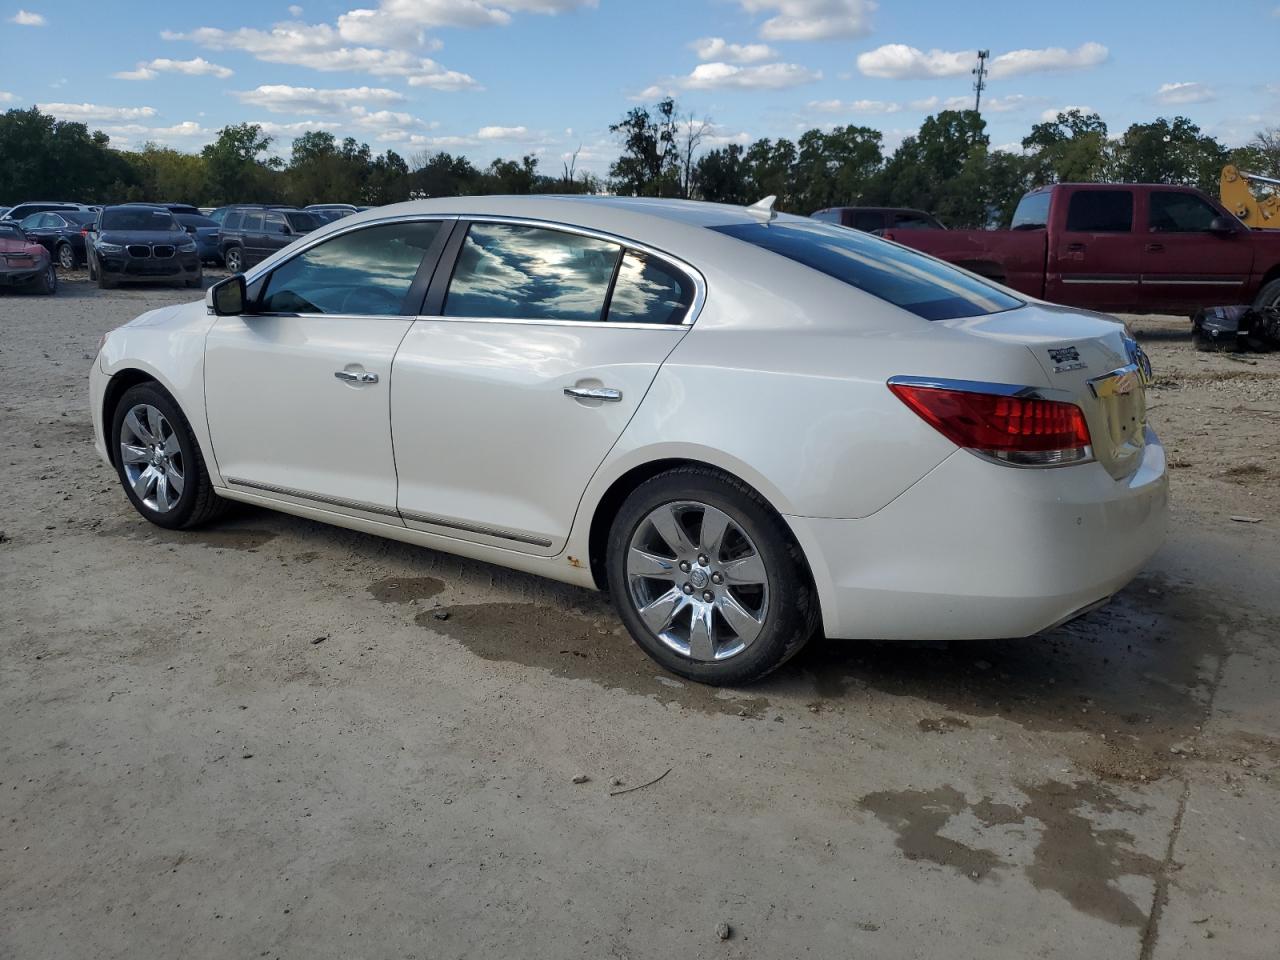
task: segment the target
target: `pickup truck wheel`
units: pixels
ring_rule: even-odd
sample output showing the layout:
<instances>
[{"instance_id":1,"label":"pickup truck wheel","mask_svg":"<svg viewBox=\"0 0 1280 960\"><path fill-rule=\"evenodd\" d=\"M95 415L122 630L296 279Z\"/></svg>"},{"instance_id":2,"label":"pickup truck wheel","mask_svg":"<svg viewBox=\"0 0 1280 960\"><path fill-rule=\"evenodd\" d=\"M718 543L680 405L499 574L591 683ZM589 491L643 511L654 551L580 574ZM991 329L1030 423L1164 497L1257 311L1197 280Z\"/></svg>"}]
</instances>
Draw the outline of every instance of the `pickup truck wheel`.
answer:
<instances>
[{"instance_id":1,"label":"pickup truck wheel","mask_svg":"<svg viewBox=\"0 0 1280 960\"><path fill-rule=\"evenodd\" d=\"M1263 286L1257 295L1253 304L1254 309L1275 308L1280 308L1280 279L1275 279Z\"/></svg>"}]
</instances>

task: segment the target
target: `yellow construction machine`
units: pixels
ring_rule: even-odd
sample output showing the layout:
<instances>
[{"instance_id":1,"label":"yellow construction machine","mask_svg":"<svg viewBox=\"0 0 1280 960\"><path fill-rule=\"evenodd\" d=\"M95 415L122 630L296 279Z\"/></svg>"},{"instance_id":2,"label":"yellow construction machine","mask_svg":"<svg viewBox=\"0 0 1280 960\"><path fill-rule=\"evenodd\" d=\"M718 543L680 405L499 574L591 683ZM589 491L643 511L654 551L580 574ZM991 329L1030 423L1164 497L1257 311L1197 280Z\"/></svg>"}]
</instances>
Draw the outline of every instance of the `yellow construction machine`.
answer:
<instances>
[{"instance_id":1,"label":"yellow construction machine","mask_svg":"<svg viewBox=\"0 0 1280 960\"><path fill-rule=\"evenodd\" d=\"M1221 172L1220 183L1220 200L1227 209L1250 228L1280 230L1280 193L1270 192L1262 201L1257 198L1250 187L1251 183L1280 188L1280 179L1240 171L1233 165L1226 165Z\"/></svg>"}]
</instances>

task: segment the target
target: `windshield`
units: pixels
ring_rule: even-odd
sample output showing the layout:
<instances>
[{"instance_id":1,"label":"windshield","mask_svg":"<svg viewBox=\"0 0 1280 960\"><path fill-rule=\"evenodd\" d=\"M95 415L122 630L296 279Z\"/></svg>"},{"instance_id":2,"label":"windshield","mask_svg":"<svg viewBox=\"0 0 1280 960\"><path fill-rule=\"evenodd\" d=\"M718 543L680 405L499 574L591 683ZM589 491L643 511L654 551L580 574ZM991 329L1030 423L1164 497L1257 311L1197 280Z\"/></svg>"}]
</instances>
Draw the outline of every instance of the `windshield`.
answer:
<instances>
[{"instance_id":1,"label":"windshield","mask_svg":"<svg viewBox=\"0 0 1280 960\"><path fill-rule=\"evenodd\" d=\"M312 213L300 212L287 212L285 216L290 226L294 231L299 233L308 232L317 228L322 224Z\"/></svg>"},{"instance_id":2,"label":"windshield","mask_svg":"<svg viewBox=\"0 0 1280 960\"><path fill-rule=\"evenodd\" d=\"M723 225L711 229L770 251L818 271L930 321L986 315L1022 306L1022 301L944 263L867 234L809 220L778 220L773 222Z\"/></svg>"},{"instance_id":3,"label":"windshield","mask_svg":"<svg viewBox=\"0 0 1280 960\"><path fill-rule=\"evenodd\" d=\"M168 210L152 208L130 208L121 207L106 209L102 215L102 230L160 231L172 231L179 228L173 216Z\"/></svg>"}]
</instances>

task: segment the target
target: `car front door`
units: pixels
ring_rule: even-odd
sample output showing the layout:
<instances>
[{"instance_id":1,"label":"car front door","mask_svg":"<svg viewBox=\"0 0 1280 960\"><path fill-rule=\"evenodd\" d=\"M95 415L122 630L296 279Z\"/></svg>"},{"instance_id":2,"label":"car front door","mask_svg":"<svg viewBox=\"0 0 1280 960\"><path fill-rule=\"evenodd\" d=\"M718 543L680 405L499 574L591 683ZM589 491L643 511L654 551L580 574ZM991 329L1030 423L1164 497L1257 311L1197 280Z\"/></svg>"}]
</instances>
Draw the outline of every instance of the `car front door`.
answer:
<instances>
[{"instance_id":1,"label":"car front door","mask_svg":"<svg viewBox=\"0 0 1280 960\"><path fill-rule=\"evenodd\" d=\"M563 548L586 484L635 412L661 365L686 331L702 295L694 272L655 252L604 237L528 223L478 220L458 225L421 315L407 336L394 362L391 395L401 515L410 528L529 553L552 556Z\"/></svg>"},{"instance_id":2,"label":"car front door","mask_svg":"<svg viewBox=\"0 0 1280 960\"><path fill-rule=\"evenodd\" d=\"M1210 229L1213 219L1228 216L1195 193L1171 188L1152 190L1148 193L1146 215L1147 226L1142 263L1142 292L1144 309L1159 312L1192 312L1202 307L1247 302L1246 291L1252 266L1253 252L1245 227L1230 233L1214 233Z\"/></svg>"},{"instance_id":3,"label":"car front door","mask_svg":"<svg viewBox=\"0 0 1280 960\"><path fill-rule=\"evenodd\" d=\"M400 525L396 507L396 472L391 439L389 388L394 353L413 323L452 220L401 220L364 226L328 238L302 250L250 284L250 312L217 319L207 338L205 365L206 407L215 460L224 481L234 489L289 503Z\"/></svg>"},{"instance_id":4,"label":"car front door","mask_svg":"<svg viewBox=\"0 0 1280 960\"><path fill-rule=\"evenodd\" d=\"M1065 222L1050 244L1045 281L1045 299L1058 303L1098 310L1133 310L1138 306L1141 265L1141 238L1135 230L1134 190L1128 189L1092 189L1072 188L1067 199Z\"/></svg>"}]
</instances>

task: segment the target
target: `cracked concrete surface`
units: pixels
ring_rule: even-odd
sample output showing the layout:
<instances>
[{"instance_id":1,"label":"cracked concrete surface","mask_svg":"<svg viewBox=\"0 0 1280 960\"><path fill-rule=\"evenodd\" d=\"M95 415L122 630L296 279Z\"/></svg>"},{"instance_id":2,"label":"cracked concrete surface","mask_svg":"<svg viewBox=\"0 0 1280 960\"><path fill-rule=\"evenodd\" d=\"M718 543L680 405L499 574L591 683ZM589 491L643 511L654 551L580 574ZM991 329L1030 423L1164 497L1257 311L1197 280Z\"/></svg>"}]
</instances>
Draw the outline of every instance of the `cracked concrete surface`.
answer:
<instances>
[{"instance_id":1,"label":"cracked concrete surface","mask_svg":"<svg viewBox=\"0 0 1280 960\"><path fill-rule=\"evenodd\" d=\"M1161 375L1151 414L1175 461L1172 537L1148 570L1107 609L1034 640L940 645L817 643L767 682L743 691L712 691L666 677L631 645L602 597L491 567L268 512L243 510L221 525L184 536L152 528L135 516L90 447L84 371L100 332L183 293L127 289L104 294L73 279L53 299L0 297L0 531L0 957L192 957L692 957L1271 958L1280 942L1280 823L1275 769L1280 761L1280 537L1280 357L1204 358L1189 351L1182 320L1135 320Z\"/></svg>"}]
</instances>

